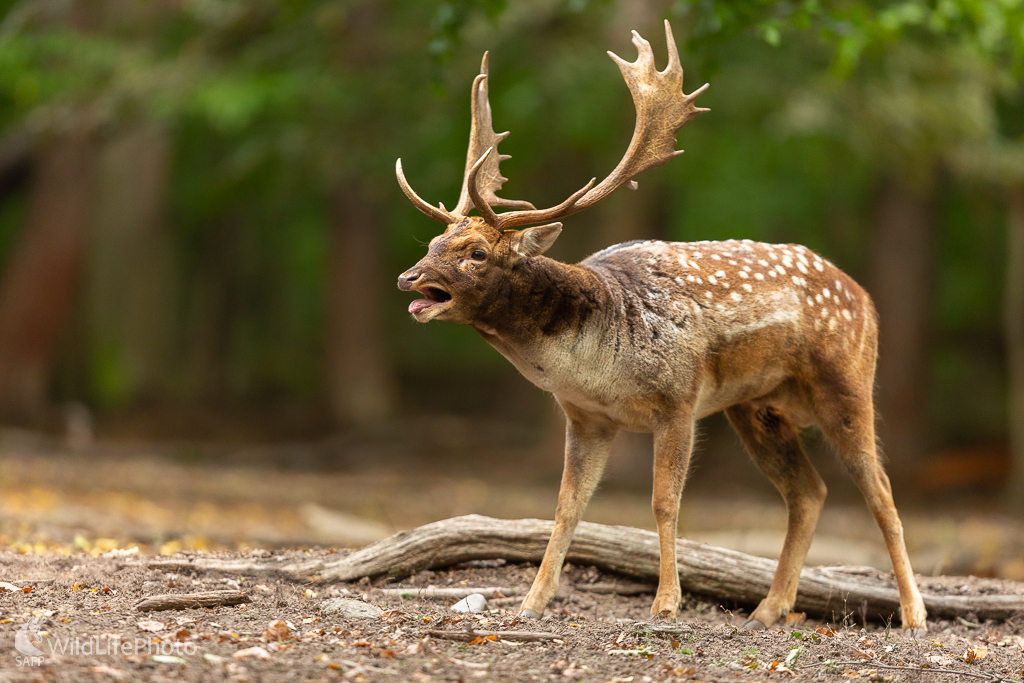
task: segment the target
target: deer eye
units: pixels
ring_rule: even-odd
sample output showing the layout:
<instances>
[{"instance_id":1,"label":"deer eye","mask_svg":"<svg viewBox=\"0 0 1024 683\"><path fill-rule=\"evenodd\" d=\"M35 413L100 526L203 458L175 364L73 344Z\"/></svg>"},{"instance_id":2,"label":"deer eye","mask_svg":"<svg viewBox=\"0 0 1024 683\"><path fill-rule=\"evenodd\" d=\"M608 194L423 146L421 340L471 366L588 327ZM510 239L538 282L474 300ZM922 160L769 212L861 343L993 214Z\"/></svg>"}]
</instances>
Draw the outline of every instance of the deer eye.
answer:
<instances>
[{"instance_id":1,"label":"deer eye","mask_svg":"<svg viewBox=\"0 0 1024 683\"><path fill-rule=\"evenodd\" d=\"M485 252L481 250L474 250L469 256L474 260L481 261L485 260L486 256Z\"/></svg>"}]
</instances>

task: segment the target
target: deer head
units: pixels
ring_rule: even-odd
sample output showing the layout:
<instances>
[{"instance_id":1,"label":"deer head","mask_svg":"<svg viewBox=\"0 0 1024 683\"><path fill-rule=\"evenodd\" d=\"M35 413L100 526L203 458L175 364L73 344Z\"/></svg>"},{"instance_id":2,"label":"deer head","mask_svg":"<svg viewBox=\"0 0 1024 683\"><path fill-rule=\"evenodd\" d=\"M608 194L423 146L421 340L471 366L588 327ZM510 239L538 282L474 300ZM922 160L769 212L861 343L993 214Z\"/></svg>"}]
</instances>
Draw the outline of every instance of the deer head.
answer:
<instances>
[{"instance_id":1,"label":"deer head","mask_svg":"<svg viewBox=\"0 0 1024 683\"><path fill-rule=\"evenodd\" d=\"M693 101L707 88L706 84L689 95L683 93L683 73L670 25L666 20L665 27L669 61L664 71L656 70L651 44L634 31L632 42L638 48L638 60L629 63L609 51L609 56L616 62L632 94L637 116L634 134L624 156L612 173L599 184L593 179L557 206L539 210L527 201L503 199L496 194L507 179L500 174L499 164L510 157L497 152L497 146L509 133L494 133L488 94L488 60L486 52L471 91L472 124L463 182L457 206L450 212L441 203L436 207L419 197L407 182L399 158L395 172L403 192L421 212L448 226L444 233L431 241L427 255L398 278L401 290L420 292L425 298L413 302L408 309L420 323L435 319L471 324L524 260L541 255L554 243L563 225L553 221L589 208L625 184L636 190L635 176L647 169L662 165L683 151L674 149L678 130L696 115L709 110L694 106ZM479 215L468 215L474 207ZM497 208L513 210L496 213Z\"/></svg>"}]
</instances>

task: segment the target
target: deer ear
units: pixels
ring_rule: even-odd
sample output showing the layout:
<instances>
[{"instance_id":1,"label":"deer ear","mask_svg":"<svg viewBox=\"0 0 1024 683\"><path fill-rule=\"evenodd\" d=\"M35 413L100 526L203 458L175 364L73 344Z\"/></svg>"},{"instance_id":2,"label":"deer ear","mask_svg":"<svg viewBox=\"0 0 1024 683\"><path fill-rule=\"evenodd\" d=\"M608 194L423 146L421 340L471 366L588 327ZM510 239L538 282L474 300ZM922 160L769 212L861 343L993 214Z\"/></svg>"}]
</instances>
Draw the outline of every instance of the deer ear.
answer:
<instances>
[{"instance_id":1,"label":"deer ear","mask_svg":"<svg viewBox=\"0 0 1024 683\"><path fill-rule=\"evenodd\" d=\"M522 258L528 258L542 254L551 247L561 232L562 223L557 222L550 224L528 228L517 232L512 241L512 250Z\"/></svg>"}]
</instances>

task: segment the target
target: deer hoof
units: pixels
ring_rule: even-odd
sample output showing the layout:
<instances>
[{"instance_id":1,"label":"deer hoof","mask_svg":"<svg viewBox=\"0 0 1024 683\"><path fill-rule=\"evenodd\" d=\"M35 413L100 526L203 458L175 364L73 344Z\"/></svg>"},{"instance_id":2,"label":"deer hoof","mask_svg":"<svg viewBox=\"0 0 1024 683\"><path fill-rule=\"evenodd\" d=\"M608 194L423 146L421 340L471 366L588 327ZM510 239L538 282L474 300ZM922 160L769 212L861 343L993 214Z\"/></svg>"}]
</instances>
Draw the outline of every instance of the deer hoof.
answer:
<instances>
[{"instance_id":1,"label":"deer hoof","mask_svg":"<svg viewBox=\"0 0 1024 683\"><path fill-rule=\"evenodd\" d=\"M534 610L530 609L523 609L519 612L519 616L532 619L541 619L541 614Z\"/></svg>"},{"instance_id":2,"label":"deer hoof","mask_svg":"<svg viewBox=\"0 0 1024 683\"><path fill-rule=\"evenodd\" d=\"M921 626L917 627L910 627L903 629L904 634L916 640L925 636L927 632L927 626Z\"/></svg>"},{"instance_id":3,"label":"deer hoof","mask_svg":"<svg viewBox=\"0 0 1024 683\"><path fill-rule=\"evenodd\" d=\"M761 630L766 628L764 623L757 619L750 619L743 624L741 628L745 630Z\"/></svg>"}]
</instances>

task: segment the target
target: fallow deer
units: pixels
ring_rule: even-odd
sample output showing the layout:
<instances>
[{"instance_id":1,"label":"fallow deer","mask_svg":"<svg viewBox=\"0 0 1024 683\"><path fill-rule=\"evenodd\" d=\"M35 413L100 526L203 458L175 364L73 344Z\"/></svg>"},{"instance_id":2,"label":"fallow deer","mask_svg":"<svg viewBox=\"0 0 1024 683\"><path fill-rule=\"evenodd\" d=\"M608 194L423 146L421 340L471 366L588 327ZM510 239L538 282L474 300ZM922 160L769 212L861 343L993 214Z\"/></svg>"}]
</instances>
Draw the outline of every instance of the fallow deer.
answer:
<instances>
[{"instance_id":1,"label":"fallow deer","mask_svg":"<svg viewBox=\"0 0 1024 683\"><path fill-rule=\"evenodd\" d=\"M634 134L623 159L602 183L593 180L556 207L538 211L528 202L496 197L503 182L496 147L509 133L495 134L488 97L487 54L473 85L470 141L460 198L453 211L427 203L410 188L398 159L395 170L402 190L420 211L448 227L430 242L427 255L399 277L399 288L423 295L408 307L416 321L445 320L471 326L534 384L552 393L567 417L565 461L552 536L520 614L540 618L557 590L561 568L575 528L600 479L613 438L619 430L654 432L653 511L659 535L661 580L650 612L656 617L675 618L681 597L675 544L679 503L691 454L695 421L723 409L756 464L780 491L788 509L788 529L771 589L744 626L764 629L785 616L794 604L799 578L827 489L800 445L799 428L818 424L864 495L884 537L899 589L903 627L919 632L926 627L926 611L913 576L889 482L877 455L872 397L877 345L876 312L867 293L833 264L802 246L738 241L683 243L637 241L611 246L572 266L542 256L561 232L561 222L539 225L589 208L625 184L637 189L633 177L682 153L674 150L677 130L704 110L693 105L707 85L686 96L683 91L683 73L670 26L665 22L668 67L658 72L650 44L633 31L638 60L629 63L610 52L633 96L637 117Z\"/></svg>"}]
</instances>

